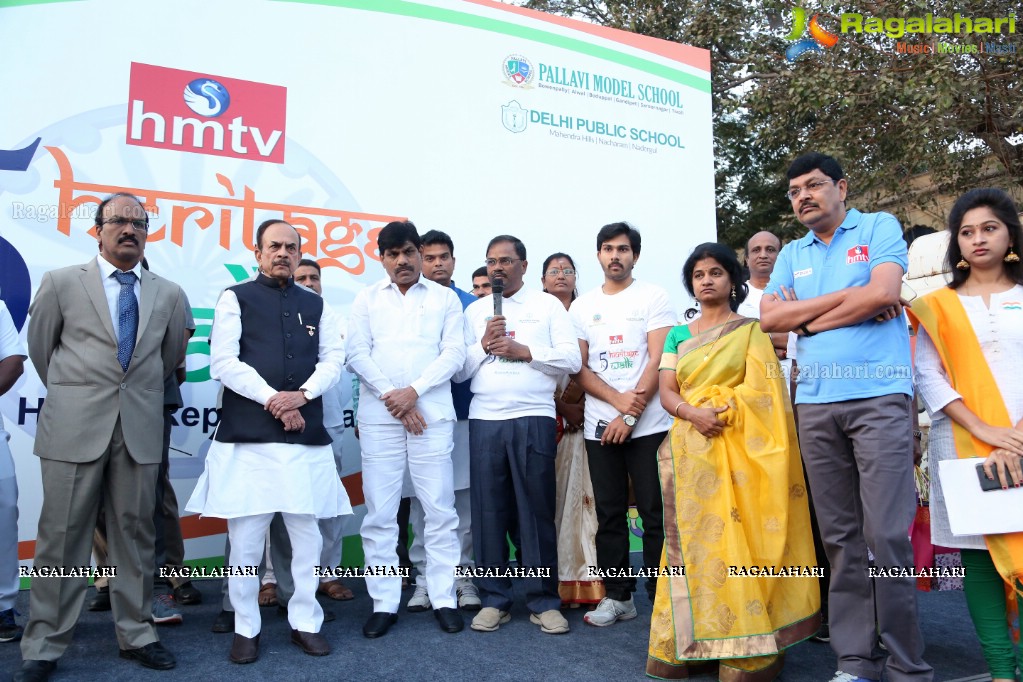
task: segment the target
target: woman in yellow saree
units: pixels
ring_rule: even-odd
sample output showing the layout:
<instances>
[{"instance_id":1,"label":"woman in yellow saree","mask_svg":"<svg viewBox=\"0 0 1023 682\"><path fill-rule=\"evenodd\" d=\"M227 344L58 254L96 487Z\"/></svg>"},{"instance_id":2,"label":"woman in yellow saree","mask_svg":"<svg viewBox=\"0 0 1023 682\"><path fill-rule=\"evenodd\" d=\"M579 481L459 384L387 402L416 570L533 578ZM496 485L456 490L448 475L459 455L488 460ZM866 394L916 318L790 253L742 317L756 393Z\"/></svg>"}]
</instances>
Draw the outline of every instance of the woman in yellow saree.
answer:
<instances>
[{"instance_id":1,"label":"woman in yellow saree","mask_svg":"<svg viewBox=\"0 0 1023 682\"><path fill-rule=\"evenodd\" d=\"M820 602L807 499L789 397L770 339L756 321L738 316L735 310L747 294L735 252L720 244L706 243L697 247L683 268L685 287L699 303L702 313L696 321L669 331L660 368L660 404L677 418L658 454L665 520L665 546L654 605L646 673L653 678L680 679L718 664L719 680L750 682L774 680L782 669L784 649L815 634L820 624Z\"/></svg>"}]
</instances>

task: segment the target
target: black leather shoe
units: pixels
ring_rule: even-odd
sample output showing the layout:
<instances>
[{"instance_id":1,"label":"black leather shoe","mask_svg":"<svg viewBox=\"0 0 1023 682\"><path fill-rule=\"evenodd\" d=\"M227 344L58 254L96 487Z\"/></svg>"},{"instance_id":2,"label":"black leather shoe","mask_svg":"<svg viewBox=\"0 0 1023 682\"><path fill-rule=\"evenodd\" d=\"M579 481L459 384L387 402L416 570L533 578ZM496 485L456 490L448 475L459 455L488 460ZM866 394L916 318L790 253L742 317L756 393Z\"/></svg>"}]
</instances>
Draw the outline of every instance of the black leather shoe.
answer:
<instances>
[{"instance_id":1,"label":"black leather shoe","mask_svg":"<svg viewBox=\"0 0 1023 682\"><path fill-rule=\"evenodd\" d=\"M363 631L364 636L368 638L376 638L384 635L397 620L397 614L384 612L374 612L364 626Z\"/></svg>"},{"instance_id":2,"label":"black leather shoe","mask_svg":"<svg viewBox=\"0 0 1023 682\"><path fill-rule=\"evenodd\" d=\"M330 609L321 606L323 614L323 622L331 622L336 620L336 614ZM288 611L286 605L279 605L277 612L280 617L287 617Z\"/></svg>"},{"instance_id":3,"label":"black leather shoe","mask_svg":"<svg viewBox=\"0 0 1023 682\"><path fill-rule=\"evenodd\" d=\"M291 641L302 649L305 654L316 656L323 656L327 655L331 652L331 648L324 637L318 633L314 633L304 632L293 629L291 631Z\"/></svg>"},{"instance_id":4,"label":"black leather shoe","mask_svg":"<svg viewBox=\"0 0 1023 682\"><path fill-rule=\"evenodd\" d=\"M202 593L189 582L186 582L173 589L173 595L176 602L183 605L196 605L202 603Z\"/></svg>"},{"instance_id":5,"label":"black leather shoe","mask_svg":"<svg viewBox=\"0 0 1023 682\"><path fill-rule=\"evenodd\" d=\"M111 606L109 592L109 588L97 588L95 596L89 601L87 608L90 611L107 611L111 610Z\"/></svg>"},{"instance_id":6,"label":"black leather shoe","mask_svg":"<svg viewBox=\"0 0 1023 682\"><path fill-rule=\"evenodd\" d=\"M46 682L52 672L57 666L57 661L37 660L24 660L21 669L16 672L13 677L14 682Z\"/></svg>"},{"instance_id":7,"label":"black leather shoe","mask_svg":"<svg viewBox=\"0 0 1023 682\"><path fill-rule=\"evenodd\" d=\"M159 670L168 670L176 667L176 661L172 653L163 646L161 642L156 641L139 648L126 650L122 649L119 654L121 658L138 661L143 667Z\"/></svg>"},{"instance_id":8,"label":"black leather shoe","mask_svg":"<svg viewBox=\"0 0 1023 682\"><path fill-rule=\"evenodd\" d=\"M217 633L226 633L233 632L235 628L235 611L230 611L222 610L216 617L210 631Z\"/></svg>"},{"instance_id":9,"label":"black leather shoe","mask_svg":"<svg viewBox=\"0 0 1023 682\"><path fill-rule=\"evenodd\" d=\"M464 627L464 620L457 610L453 608L446 607L434 609L434 614L442 630L449 633L456 633L462 631Z\"/></svg>"},{"instance_id":10,"label":"black leather shoe","mask_svg":"<svg viewBox=\"0 0 1023 682\"><path fill-rule=\"evenodd\" d=\"M247 664L256 661L258 657L259 634L251 638L235 634L229 656L229 660L233 663L240 664Z\"/></svg>"}]
</instances>

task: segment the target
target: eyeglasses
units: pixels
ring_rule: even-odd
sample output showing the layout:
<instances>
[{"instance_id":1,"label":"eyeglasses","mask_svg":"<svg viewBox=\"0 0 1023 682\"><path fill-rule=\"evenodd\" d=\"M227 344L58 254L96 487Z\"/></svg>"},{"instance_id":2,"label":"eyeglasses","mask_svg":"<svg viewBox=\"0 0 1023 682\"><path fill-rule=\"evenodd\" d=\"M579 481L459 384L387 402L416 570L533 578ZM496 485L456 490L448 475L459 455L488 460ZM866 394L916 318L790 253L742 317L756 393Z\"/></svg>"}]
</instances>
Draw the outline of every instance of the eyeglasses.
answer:
<instances>
[{"instance_id":1,"label":"eyeglasses","mask_svg":"<svg viewBox=\"0 0 1023 682\"><path fill-rule=\"evenodd\" d=\"M492 258L487 258L484 262L487 267L494 267L495 265L499 265L503 267L509 267L512 263L523 260L519 258L501 257L496 259Z\"/></svg>"},{"instance_id":2,"label":"eyeglasses","mask_svg":"<svg viewBox=\"0 0 1023 682\"><path fill-rule=\"evenodd\" d=\"M148 223L146 220L136 219L135 220L123 217L116 217L104 221L100 224L105 225L109 224L121 229L126 225L130 224L136 232L144 233L148 232Z\"/></svg>"},{"instance_id":3,"label":"eyeglasses","mask_svg":"<svg viewBox=\"0 0 1023 682\"><path fill-rule=\"evenodd\" d=\"M573 276L577 273L574 269L570 268L564 268L560 269L556 268L552 268L547 270L545 274L550 277L556 277L560 274L564 274L566 276Z\"/></svg>"},{"instance_id":4,"label":"eyeglasses","mask_svg":"<svg viewBox=\"0 0 1023 682\"><path fill-rule=\"evenodd\" d=\"M804 189L808 191L811 194L815 194L822 188L831 182L836 182L832 180L824 181L817 180L819 181L813 181L802 187L794 187L789 189L784 195L791 201L793 201L799 197Z\"/></svg>"}]
</instances>

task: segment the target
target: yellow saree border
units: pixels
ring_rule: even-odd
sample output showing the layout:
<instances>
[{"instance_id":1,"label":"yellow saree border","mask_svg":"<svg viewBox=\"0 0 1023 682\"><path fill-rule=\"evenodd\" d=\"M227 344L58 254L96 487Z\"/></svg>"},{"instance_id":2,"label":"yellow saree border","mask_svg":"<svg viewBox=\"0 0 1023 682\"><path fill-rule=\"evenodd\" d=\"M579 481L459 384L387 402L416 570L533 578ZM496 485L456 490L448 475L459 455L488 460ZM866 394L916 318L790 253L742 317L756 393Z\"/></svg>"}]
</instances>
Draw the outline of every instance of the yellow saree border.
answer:
<instances>
[{"instance_id":1,"label":"yellow saree border","mask_svg":"<svg viewBox=\"0 0 1023 682\"><path fill-rule=\"evenodd\" d=\"M954 290L944 287L917 300L907 311L915 330L923 326L936 348L953 389L962 396L964 404L983 421L993 426L1013 427L1003 399L993 400L1000 393L991 370L984 358L980 344L958 295ZM996 568L1010 589L1023 597L1023 532L985 536L985 540ZM987 457L994 448L976 439L963 427L951 420L957 454L958 458ZM1014 604L1015 600L1010 598L1009 603Z\"/></svg>"}]
</instances>

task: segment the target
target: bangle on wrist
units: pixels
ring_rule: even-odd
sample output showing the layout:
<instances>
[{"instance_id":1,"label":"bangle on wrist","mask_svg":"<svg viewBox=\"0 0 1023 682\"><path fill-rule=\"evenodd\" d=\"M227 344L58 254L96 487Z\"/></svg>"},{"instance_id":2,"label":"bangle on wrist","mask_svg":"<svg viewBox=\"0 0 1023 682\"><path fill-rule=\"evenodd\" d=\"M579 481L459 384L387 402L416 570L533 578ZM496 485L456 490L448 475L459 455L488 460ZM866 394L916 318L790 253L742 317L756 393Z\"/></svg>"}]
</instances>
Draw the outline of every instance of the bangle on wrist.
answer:
<instances>
[{"instance_id":1,"label":"bangle on wrist","mask_svg":"<svg viewBox=\"0 0 1023 682\"><path fill-rule=\"evenodd\" d=\"M679 410L681 407L683 403L681 402L676 405L675 411L674 409L675 416L676 416L681 419L682 418L680 414L679 415Z\"/></svg>"},{"instance_id":2,"label":"bangle on wrist","mask_svg":"<svg viewBox=\"0 0 1023 682\"><path fill-rule=\"evenodd\" d=\"M914 430L913 433L914 438L919 439L917 440L922 439L922 435L923 435L921 430Z\"/></svg>"},{"instance_id":3,"label":"bangle on wrist","mask_svg":"<svg viewBox=\"0 0 1023 682\"><path fill-rule=\"evenodd\" d=\"M799 329L803 332L806 337L811 337L817 334L810 331L807 326L807 322L805 322L800 325Z\"/></svg>"}]
</instances>

